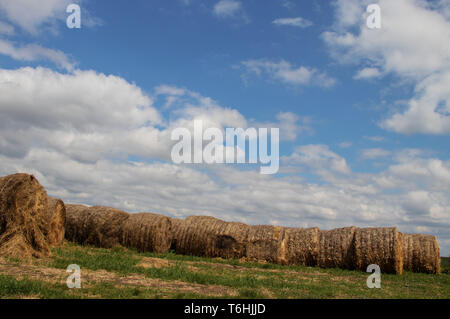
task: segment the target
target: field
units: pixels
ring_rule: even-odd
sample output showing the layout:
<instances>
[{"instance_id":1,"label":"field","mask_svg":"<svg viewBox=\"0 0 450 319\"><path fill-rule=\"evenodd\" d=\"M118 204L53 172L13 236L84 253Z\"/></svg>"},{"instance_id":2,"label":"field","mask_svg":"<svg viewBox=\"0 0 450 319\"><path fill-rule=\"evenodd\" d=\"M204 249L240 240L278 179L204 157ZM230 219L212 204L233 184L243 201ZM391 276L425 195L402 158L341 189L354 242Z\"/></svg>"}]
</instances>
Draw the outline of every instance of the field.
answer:
<instances>
[{"instance_id":1,"label":"field","mask_svg":"<svg viewBox=\"0 0 450 319\"><path fill-rule=\"evenodd\" d=\"M431 275L406 272L402 276L392 275L382 275L381 289L368 289L366 283L368 273L336 269L322 269L298 266L285 266L270 264L252 263L236 260L211 259L177 255L172 253L163 254L141 253L125 248L104 249L84 247L66 242L63 247L54 250L51 258L44 260L35 260L30 263L23 263L19 260L0 258L0 298L7 298L450 298L450 262L448 258L442 258L443 275ZM70 274L65 271L69 264L76 264L81 266L82 289L69 289L66 284L66 279Z\"/></svg>"}]
</instances>

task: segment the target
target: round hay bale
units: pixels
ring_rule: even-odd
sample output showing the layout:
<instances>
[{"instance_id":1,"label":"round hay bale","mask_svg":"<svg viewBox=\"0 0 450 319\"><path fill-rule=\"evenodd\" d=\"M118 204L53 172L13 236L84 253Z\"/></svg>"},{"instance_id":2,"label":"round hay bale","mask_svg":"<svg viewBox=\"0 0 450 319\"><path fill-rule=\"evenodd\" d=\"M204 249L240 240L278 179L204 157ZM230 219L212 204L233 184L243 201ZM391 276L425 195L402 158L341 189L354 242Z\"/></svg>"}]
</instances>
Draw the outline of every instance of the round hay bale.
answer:
<instances>
[{"instance_id":1,"label":"round hay bale","mask_svg":"<svg viewBox=\"0 0 450 319\"><path fill-rule=\"evenodd\" d=\"M182 237L182 233L184 230L183 225L184 227L185 220L184 219L174 218L170 218L171 224L171 233L172 231L171 237L172 241L171 242L171 250L177 251L177 247L178 245L177 243L178 239ZM183 248L179 247L179 251Z\"/></svg>"},{"instance_id":2,"label":"round hay bale","mask_svg":"<svg viewBox=\"0 0 450 319\"><path fill-rule=\"evenodd\" d=\"M88 228L87 225L89 214L89 207L82 205L66 204L66 215L65 234L65 238L69 241L78 243L82 244L85 243L89 235L87 231Z\"/></svg>"},{"instance_id":3,"label":"round hay bale","mask_svg":"<svg viewBox=\"0 0 450 319\"><path fill-rule=\"evenodd\" d=\"M246 242L247 234L249 226L241 223L237 223L233 222L229 223L212 217L200 216L190 216L183 221L177 220L171 222L174 228L173 235L173 241L176 253L197 256L231 258L240 258L245 257Z\"/></svg>"},{"instance_id":4,"label":"round hay bale","mask_svg":"<svg viewBox=\"0 0 450 319\"><path fill-rule=\"evenodd\" d=\"M48 197L48 208L46 212L46 219L47 227L45 235L50 246L58 246L62 244L64 239L65 234L66 212L65 206L63 201L59 199Z\"/></svg>"},{"instance_id":5,"label":"round hay bale","mask_svg":"<svg viewBox=\"0 0 450 319\"><path fill-rule=\"evenodd\" d=\"M440 264L441 262L439 245L435 236L419 234L403 234L403 265L405 270L416 272L420 272L432 274L440 274Z\"/></svg>"},{"instance_id":6,"label":"round hay bale","mask_svg":"<svg viewBox=\"0 0 450 319\"><path fill-rule=\"evenodd\" d=\"M396 228L367 228L363 229L357 229L355 233L355 239L354 243L355 247L354 263L353 264L355 269L365 271L370 264L375 264L379 266L382 273L387 273L402 274L403 270L403 257L402 248L403 244L402 235Z\"/></svg>"},{"instance_id":7,"label":"round hay bale","mask_svg":"<svg viewBox=\"0 0 450 319\"><path fill-rule=\"evenodd\" d=\"M347 228L342 228L324 231L319 231L318 238L318 245L317 266L324 268L335 268L352 269L353 265L353 258L354 246L353 244L356 227L345 227Z\"/></svg>"},{"instance_id":8,"label":"round hay bale","mask_svg":"<svg viewBox=\"0 0 450 319\"><path fill-rule=\"evenodd\" d=\"M283 249L284 228L275 226L264 226L260 225L258 226L250 226L248 229L248 233L246 241L246 259L250 261L264 261L274 263L285 263L285 253Z\"/></svg>"},{"instance_id":9,"label":"round hay bale","mask_svg":"<svg viewBox=\"0 0 450 319\"><path fill-rule=\"evenodd\" d=\"M175 251L178 254L190 255L188 252L188 248L184 238L185 238L186 234L185 234L188 229L189 229L187 224L186 219L171 218L172 236L172 240L171 249Z\"/></svg>"},{"instance_id":10,"label":"round hay bale","mask_svg":"<svg viewBox=\"0 0 450 319\"><path fill-rule=\"evenodd\" d=\"M89 207L81 205L67 205L66 212L67 212L66 225L66 239L76 242L83 245L90 245L102 248L110 248L120 244L121 232L122 224L131 216L127 213L118 209L108 207L100 206Z\"/></svg>"},{"instance_id":11,"label":"round hay bale","mask_svg":"<svg viewBox=\"0 0 450 319\"><path fill-rule=\"evenodd\" d=\"M34 176L26 174L16 174L0 178L0 255L6 255L22 259L26 259L30 257L35 257L40 258L50 254L50 250L45 235L46 228L47 198L46 192Z\"/></svg>"},{"instance_id":12,"label":"round hay bale","mask_svg":"<svg viewBox=\"0 0 450 319\"><path fill-rule=\"evenodd\" d=\"M131 214L129 218L124 221L122 225L121 236L121 240L120 242L123 246L135 248L142 252L147 252L165 253L170 249L172 241L172 237L171 220L166 216L149 213L140 213L138 214Z\"/></svg>"},{"instance_id":13,"label":"round hay bale","mask_svg":"<svg viewBox=\"0 0 450 319\"><path fill-rule=\"evenodd\" d=\"M282 243L280 261L284 264L311 266L316 266L319 252L319 229L316 227L307 229L299 228L285 228L284 238Z\"/></svg>"}]
</instances>

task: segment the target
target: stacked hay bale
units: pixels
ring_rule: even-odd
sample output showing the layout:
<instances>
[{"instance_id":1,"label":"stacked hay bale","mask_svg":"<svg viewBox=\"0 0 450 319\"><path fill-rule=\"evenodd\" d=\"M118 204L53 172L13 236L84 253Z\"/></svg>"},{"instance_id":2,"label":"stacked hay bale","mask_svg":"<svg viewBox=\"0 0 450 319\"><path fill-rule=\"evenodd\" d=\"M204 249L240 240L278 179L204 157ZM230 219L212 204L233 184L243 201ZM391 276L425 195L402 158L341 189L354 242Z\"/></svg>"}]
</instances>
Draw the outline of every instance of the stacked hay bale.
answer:
<instances>
[{"instance_id":1,"label":"stacked hay bale","mask_svg":"<svg viewBox=\"0 0 450 319\"><path fill-rule=\"evenodd\" d=\"M366 271L367 267L372 264L377 264L380 268L382 273L387 273L402 274L403 270L403 247L402 234L395 228L364 228L360 229L356 229L354 236L354 260L353 265L356 270Z\"/></svg>"},{"instance_id":2,"label":"stacked hay bale","mask_svg":"<svg viewBox=\"0 0 450 319\"><path fill-rule=\"evenodd\" d=\"M405 270L416 272L420 272L432 274L440 274L440 262L441 262L438 242L436 237L434 236L418 234L403 234L403 266Z\"/></svg>"},{"instance_id":3,"label":"stacked hay bale","mask_svg":"<svg viewBox=\"0 0 450 319\"><path fill-rule=\"evenodd\" d=\"M57 238L64 230L59 228L59 222L49 223L48 217L49 211L47 193L34 176L26 174L15 174L0 178L0 254L22 259L27 259L31 257L44 257L50 255L50 244L46 237L48 233L54 234ZM56 216L64 210L58 205ZM57 239L51 239L51 244L57 244Z\"/></svg>"},{"instance_id":4,"label":"stacked hay bale","mask_svg":"<svg viewBox=\"0 0 450 319\"><path fill-rule=\"evenodd\" d=\"M131 214L129 218L124 221L122 225L121 232L120 242L123 246L135 248L142 252L148 252L165 253L170 249L172 240L171 220L166 216L149 213L140 213L138 214Z\"/></svg>"},{"instance_id":5,"label":"stacked hay bale","mask_svg":"<svg viewBox=\"0 0 450 319\"><path fill-rule=\"evenodd\" d=\"M89 207L81 205L66 205L66 239L84 245L90 245L103 248L110 248L120 244L121 238L122 225L130 216L128 213L114 208L99 206Z\"/></svg>"}]
</instances>

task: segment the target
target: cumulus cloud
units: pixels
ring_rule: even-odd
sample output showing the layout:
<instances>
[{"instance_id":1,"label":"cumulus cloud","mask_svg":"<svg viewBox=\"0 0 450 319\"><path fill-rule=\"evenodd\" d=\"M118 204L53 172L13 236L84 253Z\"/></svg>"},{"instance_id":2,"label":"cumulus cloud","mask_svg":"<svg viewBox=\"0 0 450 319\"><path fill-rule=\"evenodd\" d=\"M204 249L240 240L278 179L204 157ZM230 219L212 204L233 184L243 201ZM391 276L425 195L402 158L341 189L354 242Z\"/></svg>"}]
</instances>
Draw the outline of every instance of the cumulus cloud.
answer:
<instances>
[{"instance_id":1,"label":"cumulus cloud","mask_svg":"<svg viewBox=\"0 0 450 319\"><path fill-rule=\"evenodd\" d=\"M430 194L426 191L412 191L405 194L404 198L405 198L403 206L406 210L414 214L425 215L429 212L433 204L433 200L430 198Z\"/></svg>"},{"instance_id":2,"label":"cumulus cloud","mask_svg":"<svg viewBox=\"0 0 450 319\"><path fill-rule=\"evenodd\" d=\"M407 109L402 113L397 113L387 119L382 123L382 127L394 131L406 134L422 133L427 134L450 134L450 66L449 68L431 75L422 81L417 85L415 90L416 96L407 102Z\"/></svg>"},{"instance_id":3,"label":"cumulus cloud","mask_svg":"<svg viewBox=\"0 0 450 319\"><path fill-rule=\"evenodd\" d=\"M359 71L355 78L360 79L379 77L385 74L392 74L416 84L414 97L407 103L406 110L394 113L382 123L382 127L399 133L410 134L414 133L437 134L448 134L450 130L449 104L450 86L450 21L447 11L450 6L448 2L442 1L434 3L416 0L400 0L396 1L384 0L378 1L382 11L382 28L375 30L367 29L363 14L369 1L349 0L337 0L336 5L336 14L335 31L330 31L323 33L323 39L330 47L332 55L341 62L348 63L370 64L370 67L366 67Z\"/></svg>"},{"instance_id":4,"label":"cumulus cloud","mask_svg":"<svg viewBox=\"0 0 450 319\"><path fill-rule=\"evenodd\" d=\"M307 117L301 117L291 112L280 112L275 116L277 121L271 122L264 122L250 121L249 126L259 128L280 128L280 141L295 141L300 133L312 133L311 123L311 119Z\"/></svg>"},{"instance_id":5,"label":"cumulus cloud","mask_svg":"<svg viewBox=\"0 0 450 319\"><path fill-rule=\"evenodd\" d=\"M297 147L293 153L289 156L283 158L283 161L287 164L292 164L297 165L299 164L304 165L318 171L318 172L329 171L337 173L346 174L350 174L350 169L347 164L346 160L337 154L331 151L327 145L306 145Z\"/></svg>"},{"instance_id":6,"label":"cumulus cloud","mask_svg":"<svg viewBox=\"0 0 450 319\"><path fill-rule=\"evenodd\" d=\"M32 0L0 0L0 11L4 12L9 21L20 27L24 30L32 34L37 34L41 26L45 24L54 24L55 19L65 19L65 11L68 5L74 1L68 0L42 0L38 1Z\"/></svg>"},{"instance_id":7,"label":"cumulus cloud","mask_svg":"<svg viewBox=\"0 0 450 319\"><path fill-rule=\"evenodd\" d=\"M180 98L179 105L174 106L169 120L165 120L155 106L153 98L145 94L141 89L119 77L98 73L94 71L75 71L71 74L64 74L40 67L14 70L0 70L0 133L0 152L12 157L22 156L31 150L33 143L38 139L40 146L60 152L74 160L93 163L104 157L115 159L126 159L130 156L146 159L170 160L171 148L174 143L170 137L172 130L177 127L184 127L193 131L194 120L202 120L205 128L211 127L220 128L223 132L226 127L247 127L247 120L235 109L221 107L213 100L191 91L168 86L155 88L160 97L169 98L175 94ZM20 131L20 136L10 133Z\"/></svg>"},{"instance_id":8,"label":"cumulus cloud","mask_svg":"<svg viewBox=\"0 0 450 319\"><path fill-rule=\"evenodd\" d=\"M11 39L16 37L20 34L16 30L22 30L35 37L41 34L44 30L54 34L58 33L58 23L65 26L65 21L68 15L66 11L67 6L74 2L70 0L0 0L0 15L8 20L8 23L0 21L0 35L4 35L8 36L11 40L4 40L0 39L0 54L6 55L16 60L25 62L46 61L50 61L60 68L64 69L69 72L73 71L76 63L63 52L59 50L51 49L34 43L22 44L15 43ZM91 27L104 24L99 18L92 16L86 8L82 6L82 26ZM88 0L80 0L76 2L83 5Z\"/></svg>"},{"instance_id":9,"label":"cumulus cloud","mask_svg":"<svg viewBox=\"0 0 450 319\"><path fill-rule=\"evenodd\" d=\"M0 84L1 144L14 148L20 147L4 133L20 130L23 149L32 144L34 139L39 139L41 144L75 157L79 160L94 161L104 152L123 152L120 148L114 149L113 144L122 142L125 146L129 141L126 151L133 147L135 138L149 141L142 149L144 153L150 152L154 149L150 142L157 138L151 128L146 129L146 125L160 123L161 119L159 114L151 104L151 100L137 87L120 78L97 73L93 71L76 71L72 74L63 74L42 68L24 68L16 70L0 70Z\"/></svg>"},{"instance_id":10,"label":"cumulus cloud","mask_svg":"<svg viewBox=\"0 0 450 319\"><path fill-rule=\"evenodd\" d=\"M400 182L400 180L404 182L403 187L411 187L406 184L409 181L415 184L422 184L425 189L432 191L448 191L450 186L450 163L435 158L431 159L426 159L414 157L404 157L399 158L398 162L393 164L389 168L389 172L396 176Z\"/></svg>"},{"instance_id":11,"label":"cumulus cloud","mask_svg":"<svg viewBox=\"0 0 450 319\"><path fill-rule=\"evenodd\" d=\"M336 80L329 76L324 72L320 72L318 69L303 66L297 67L294 66L290 63L284 60L277 62L264 59L257 60L249 60L241 62L241 65L244 69L244 79L250 75L254 75L259 76L266 75L270 78L281 82L287 84L295 86L310 85L314 85L322 87L332 87L336 82Z\"/></svg>"},{"instance_id":12,"label":"cumulus cloud","mask_svg":"<svg viewBox=\"0 0 450 319\"><path fill-rule=\"evenodd\" d=\"M19 47L14 46L11 42L4 40L0 40L0 54L6 55L16 60L30 62L40 60L44 60L51 61L59 67L68 71L72 71L74 68L74 63L66 54L59 50L55 50L43 47L35 44L31 44Z\"/></svg>"},{"instance_id":13,"label":"cumulus cloud","mask_svg":"<svg viewBox=\"0 0 450 319\"><path fill-rule=\"evenodd\" d=\"M103 21L97 17L91 15L85 4L90 0L79 0L75 1L71 0L0 0L0 12L3 12L8 21L31 35L38 35L44 30L49 30L54 33L58 32L57 24L61 23L65 24L66 19L68 15L66 9L69 4L76 3L80 5L82 9L82 25L85 27L95 27L103 24Z\"/></svg>"},{"instance_id":14,"label":"cumulus cloud","mask_svg":"<svg viewBox=\"0 0 450 319\"><path fill-rule=\"evenodd\" d=\"M291 26L295 27L306 28L312 26L313 24L312 22L308 20L301 17L296 17L294 18L281 18L275 19L272 23L279 26Z\"/></svg>"}]
</instances>

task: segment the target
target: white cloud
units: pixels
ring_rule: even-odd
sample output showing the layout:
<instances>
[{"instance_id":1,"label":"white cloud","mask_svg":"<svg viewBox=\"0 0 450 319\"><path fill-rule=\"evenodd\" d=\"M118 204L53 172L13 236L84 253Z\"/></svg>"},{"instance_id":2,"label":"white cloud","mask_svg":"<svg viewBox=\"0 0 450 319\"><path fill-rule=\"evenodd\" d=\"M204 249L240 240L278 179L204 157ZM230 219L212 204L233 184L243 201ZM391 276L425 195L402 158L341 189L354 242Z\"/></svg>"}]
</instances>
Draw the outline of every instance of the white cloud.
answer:
<instances>
[{"instance_id":1,"label":"white cloud","mask_svg":"<svg viewBox=\"0 0 450 319\"><path fill-rule=\"evenodd\" d=\"M232 17L239 13L242 9L242 4L240 1L232 0L220 0L220 1L216 3L213 10L215 15L222 18L227 18Z\"/></svg>"},{"instance_id":2,"label":"white cloud","mask_svg":"<svg viewBox=\"0 0 450 319\"><path fill-rule=\"evenodd\" d=\"M93 71L75 71L71 74L63 74L42 68L24 68L16 70L0 70L0 152L12 156L22 156L30 150L34 141L39 140L41 145L47 149L55 150L78 161L87 162L95 162L104 157L122 159L132 155L145 159L153 158L170 159L170 150L174 143L170 138L171 130L176 127L185 127L193 130L193 120L203 120L205 126L221 128L223 130L227 127L247 127L247 120L236 110L219 106L216 102L197 93L186 90L181 102L181 107L174 108L169 121L164 120L153 104L153 100L136 86L119 77L97 73ZM160 86L155 91L180 94L184 90ZM19 136L10 132L20 132Z\"/></svg>"},{"instance_id":3,"label":"white cloud","mask_svg":"<svg viewBox=\"0 0 450 319\"><path fill-rule=\"evenodd\" d=\"M330 170L336 173L345 174L349 174L351 171L347 164L346 160L337 154L331 151L328 146L324 145L306 145L297 147L293 153L289 156L283 158L283 160L286 164L295 165L302 164L319 171Z\"/></svg>"},{"instance_id":4,"label":"white cloud","mask_svg":"<svg viewBox=\"0 0 450 319\"><path fill-rule=\"evenodd\" d=\"M47 48L34 44L30 44L23 46L19 47L15 47L11 42L4 40L0 40L0 54L6 55L16 60L30 62L40 60L46 60L50 61L54 63L59 67L71 72L74 68L74 62L72 62L66 54L61 51Z\"/></svg>"},{"instance_id":5,"label":"white cloud","mask_svg":"<svg viewBox=\"0 0 450 319\"><path fill-rule=\"evenodd\" d=\"M312 22L306 19L300 17L296 17L294 18L281 18L275 19L272 23L279 26L292 26L296 27L305 28L312 26L313 24Z\"/></svg>"},{"instance_id":6,"label":"white cloud","mask_svg":"<svg viewBox=\"0 0 450 319\"><path fill-rule=\"evenodd\" d=\"M94 161L106 153L116 155L125 152L132 153L137 144L143 143L140 154L150 154L157 150L158 131L145 125L161 123L160 115L151 104L152 102L140 89L118 77L99 74L93 71L76 71L72 74L63 74L42 68L24 68L16 70L0 70L0 115L1 130L0 144L5 147L0 152L19 148L27 152L35 139L39 139L41 144L83 161ZM7 132L20 131L21 144L17 144L17 138L11 137Z\"/></svg>"},{"instance_id":7,"label":"white cloud","mask_svg":"<svg viewBox=\"0 0 450 319\"><path fill-rule=\"evenodd\" d=\"M403 158L399 158L399 162L390 166L389 171L391 174L396 176L399 180L403 180L405 183L410 182L414 184L422 184L424 188L430 191L450 191L450 163L437 159L422 159L414 157L405 157Z\"/></svg>"},{"instance_id":8,"label":"white cloud","mask_svg":"<svg viewBox=\"0 0 450 319\"><path fill-rule=\"evenodd\" d=\"M0 21L0 33L12 37L18 35L14 27L21 29L33 36L37 36L46 31L53 35L58 33L58 23L65 26L65 21L68 15L66 11L67 6L74 1L68 0L0 0L0 15L8 20L8 23ZM31 62L43 60L50 61L59 67L72 72L75 63L62 51L48 48L33 43L23 44L18 44L10 40L4 40L0 39L0 53L22 62ZM93 16L82 5L82 26L91 27L103 24L101 20ZM83 5L86 0L80 0L76 2Z\"/></svg>"},{"instance_id":9,"label":"white cloud","mask_svg":"<svg viewBox=\"0 0 450 319\"><path fill-rule=\"evenodd\" d=\"M430 194L426 191L413 191L408 193L404 196L405 198L403 206L406 210L415 214L425 215L430 212L430 210L433 204L433 200L430 198Z\"/></svg>"},{"instance_id":10,"label":"white cloud","mask_svg":"<svg viewBox=\"0 0 450 319\"><path fill-rule=\"evenodd\" d=\"M37 1L33 0L0 0L0 11L4 11L9 21L19 26L26 31L32 34L37 34L41 26L45 24L53 24L56 20L65 18L65 11L68 5L74 1L68 0L41 0Z\"/></svg>"},{"instance_id":11,"label":"white cloud","mask_svg":"<svg viewBox=\"0 0 450 319\"><path fill-rule=\"evenodd\" d=\"M377 78L381 76L381 72L376 68L364 68L360 70L359 70L357 74L354 77L354 79L364 79Z\"/></svg>"},{"instance_id":12,"label":"white cloud","mask_svg":"<svg viewBox=\"0 0 450 319\"><path fill-rule=\"evenodd\" d=\"M450 66L449 68L431 75L422 81L415 88L416 96L407 103L407 109L402 113L397 113L387 119L382 123L382 127L394 131L406 134L422 133L427 134L450 134Z\"/></svg>"},{"instance_id":13,"label":"white cloud","mask_svg":"<svg viewBox=\"0 0 450 319\"><path fill-rule=\"evenodd\" d=\"M0 0L0 13L3 13L10 23L16 26L30 34L35 36L40 34L43 30L58 33L58 24L64 25L68 15L66 9L69 4L76 3L81 6L82 14L82 27L95 27L103 24L102 20L90 14L85 4L90 0L76 0L78 1L69 0Z\"/></svg>"},{"instance_id":14,"label":"white cloud","mask_svg":"<svg viewBox=\"0 0 450 319\"><path fill-rule=\"evenodd\" d=\"M400 0L396 1L382 0L378 3L382 10L382 28L374 31L366 27L365 22L362 15L365 11L364 3L357 0L339 0L337 4L336 18L338 24L348 27L339 32L325 32L323 36L326 42L340 53L339 57L353 60L370 59L385 72L394 72L403 76L416 77L426 76L433 72L441 69L443 65L447 65L450 52L450 47L447 42L449 23L439 12L430 10L424 1L408 0ZM345 13L347 7L352 7L355 14ZM358 32L352 32L350 28L357 28Z\"/></svg>"},{"instance_id":15,"label":"white cloud","mask_svg":"<svg viewBox=\"0 0 450 319\"><path fill-rule=\"evenodd\" d=\"M376 159L382 157L386 157L390 155L391 154L390 151L378 148L373 148L369 149L364 149L362 152L362 158L365 159L370 159L368 160Z\"/></svg>"},{"instance_id":16,"label":"white cloud","mask_svg":"<svg viewBox=\"0 0 450 319\"><path fill-rule=\"evenodd\" d=\"M306 66L295 67L288 62L283 60L276 62L264 59L260 59L258 60L248 60L241 63L245 70L244 77L252 74L259 76L267 74L271 78L282 82L283 83L296 86L307 85L314 85L324 87L332 87L337 82L332 77L328 76L325 72L321 72L314 68L304 67Z\"/></svg>"},{"instance_id":17,"label":"white cloud","mask_svg":"<svg viewBox=\"0 0 450 319\"><path fill-rule=\"evenodd\" d=\"M180 96L186 94L186 90L184 89L173 86L167 85L161 85L155 88L155 95L161 95Z\"/></svg>"},{"instance_id":18,"label":"white cloud","mask_svg":"<svg viewBox=\"0 0 450 319\"><path fill-rule=\"evenodd\" d=\"M370 0L336 0L333 4L335 7L335 13L336 19L334 27L338 29L343 30L349 27L362 23L364 19L363 14L368 4L371 3Z\"/></svg>"},{"instance_id":19,"label":"white cloud","mask_svg":"<svg viewBox=\"0 0 450 319\"><path fill-rule=\"evenodd\" d=\"M163 107L165 109L173 108L171 107L174 105L180 102L182 96L184 96L187 92L187 90L173 86L167 85L160 85L154 89L154 94L157 99L160 96L164 96L166 99L165 103Z\"/></svg>"},{"instance_id":20,"label":"white cloud","mask_svg":"<svg viewBox=\"0 0 450 319\"><path fill-rule=\"evenodd\" d=\"M311 124L311 120L307 117L302 118L295 114L291 112L281 112L276 115L277 122L261 122L250 121L249 126L259 128L280 128L280 140L285 141L295 141L300 133L309 133L312 131Z\"/></svg>"},{"instance_id":21,"label":"white cloud","mask_svg":"<svg viewBox=\"0 0 450 319\"><path fill-rule=\"evenodd\" d=\"M447 19L450 19L450 2L447 0L437 0L437 1L431 4L431 5L435 5L435 9L442 13Z\"/></svg>"},{"instance_id":22,"label":"white cloud","mask_svg":"<svg viewBox=\"0 0 450 319\"><path fill-rule=\"evenodd\" d=\"M9 24L8 24L4 22L0 21L0 36L1 34L8 35L13 35L14 33L14 27Z\"/></svg>"},{"instance_id":23,"label":"white cloud","mask_svg":"<svg viewBox=\"0 0 450 319\"><path fill-rule=\"evenodd\" d=\"M450 134L449 100L450 92L450 33L450 18L446 12L450 6L447 2L441 1L433 3L417 0L400 0L396 1L384 0L378 1L382 11L382 29L372 30L366 27L363 15L367 2L355 0L338 0L336 4L336 30L323 33L323 39L330 47L332 55L341 62L350 63L370 64L372 66L363 69L354 77L364 79L370 77L379 76L391 73L416 85L415 96L408 102L406 110L402 112L396 112L382 123L382 127L399 133L410 134L414 133L437 134Z\"/></svg>"},{"instance_id":24,"label":"white cloud","mask_svg":"<svg viewBox=\"0 0 450 319\"><path fill-rule=\"evenodd\" d=\"M287 9L289 10L293 10L291 9L295 8L296 4L294 2L290 1L283 1L282 6Z\"/></svg>"},{"instance_id":25,"label":"white cloud","mask_svg":"<svg viewBox=\"0 0 450 319\"><path fill-rule=\"evenodd\" d=\"M8 70L0 69L0 79L1 87L0 101L2 108L2 112L21 113L25 113L29 115L28 119L33 123L37 122L44 127L57 127L65 122L69 124L68 120L73 119L70 123L72 128L82 131L90 131L93 125L97 128L102 126L111 127L121 127L126 128L144 125L148 122L153 123L160 123L159 113L151 106L151 100L135 85L129 83L119 77L106 75L92 71L83 71L77 70L72 74L64 74L39 67L37 68L25 68L14 70Z\"/></svg>"}]
</instances>

